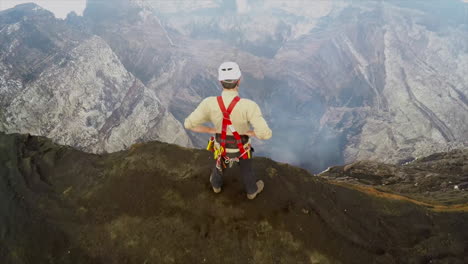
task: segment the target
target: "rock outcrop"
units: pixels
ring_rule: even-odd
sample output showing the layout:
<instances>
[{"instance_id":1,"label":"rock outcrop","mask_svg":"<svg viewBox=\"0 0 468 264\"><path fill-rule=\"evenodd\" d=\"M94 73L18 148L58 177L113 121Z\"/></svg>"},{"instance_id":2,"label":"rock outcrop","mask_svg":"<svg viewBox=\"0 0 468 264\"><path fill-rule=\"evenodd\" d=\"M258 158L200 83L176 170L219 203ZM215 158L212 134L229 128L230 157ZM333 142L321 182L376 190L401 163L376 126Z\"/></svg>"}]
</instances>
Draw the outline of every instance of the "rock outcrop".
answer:
<instances>
[{"instance_id":1,"label":"rock outcrop","mask_svg":"<svg viewBox=\"0 0 468 264\"><path fill-rule=\"evenodd\" d=\"M336 183L312 175L301 169L262 158L255 158L255 172L267 184L265 189L254 201L246 200L236 167L226 173L224 191L218 195L212 192L208 182L208 176L212 162L210 153L158 142L134 145L126 151L102 155L84 153L67 146L56 145L46 138L14 134L10 135L0 134L0 259L6 263L241 263L466 263L468 259L468 199L459 191L439 201L420 200L359 185ZM454 174L466 169L466 152L455 152L429 157L419 164L431 167L431 173L444 173L449 170ZM415 162L412 168L352 165L346 170L373 180L385 174L398 180L399 172L421 174ZM425 193L426 188L413 190Z\"/></svg>"},{"instance_id":2,"label":"rock outcrop","mask_svg":"<svg viewBox=\"0 0 468 264\"><path fill-rule=\"evenodd\" d=\"M380 191L385 192L394 193L428 203L433 203L445 205L460 204L468 202L468 192L462 190L468 189L468 150L456 150L446 153L437 153L415 160L409 160L403 165L397 165L385 164L373 161L360 161L343 166L332 167L319 174L319 176L339 183L348 184L359 185L363 187L373 187Z\"/></svg>"},{"instance_id":3,"label":"rock outcrop","mask_svg":"<svg viewBox=\"0 0 468 264\"><path fill-rule=\"evenodd\" d=\"M63 21L55 19L53 14L33 4L24 4L0 13L0 105L2 109L0 113L0 131L16 132L47 136L62 144L71 145L90 152L111 152L121 150L138 141L159 140L189 146L191 142L181 125L163 105L157 96L138 79L126 70L123 64L104 40L97 36L73 29Z\"/></svg>"}]
</instances>

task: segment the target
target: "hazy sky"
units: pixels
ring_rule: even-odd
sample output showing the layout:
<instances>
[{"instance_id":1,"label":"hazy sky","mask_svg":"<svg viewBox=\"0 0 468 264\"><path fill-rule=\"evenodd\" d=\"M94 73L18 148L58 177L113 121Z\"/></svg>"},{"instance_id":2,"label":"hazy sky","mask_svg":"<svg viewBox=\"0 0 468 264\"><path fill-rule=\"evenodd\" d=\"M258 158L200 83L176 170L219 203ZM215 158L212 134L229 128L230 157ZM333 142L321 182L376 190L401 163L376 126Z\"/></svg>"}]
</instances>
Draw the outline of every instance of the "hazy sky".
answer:
<instances>
[{"instance_id":1,"label":"hazy sky","mask_svg":"<svg viewBox=\"0 0 468 264\"><path fill-rule=\"evenodd\" d=\"M22 3L26 3L33 2L46 9L53 12L57 18L65 18L69 12L74 11L78 14L81 15L86 5L86 0L0 0L0 10L8 9Z\"/></svg>"}]
</instances>

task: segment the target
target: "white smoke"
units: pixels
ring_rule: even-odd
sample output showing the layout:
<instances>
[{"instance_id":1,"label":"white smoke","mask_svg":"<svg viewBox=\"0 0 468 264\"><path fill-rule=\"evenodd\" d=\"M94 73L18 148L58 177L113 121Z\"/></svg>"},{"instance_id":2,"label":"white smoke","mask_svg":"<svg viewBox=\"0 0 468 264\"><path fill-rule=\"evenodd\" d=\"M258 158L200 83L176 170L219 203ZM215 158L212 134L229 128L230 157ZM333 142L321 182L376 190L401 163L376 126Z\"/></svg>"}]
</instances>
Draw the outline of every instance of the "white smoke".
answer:
<instances>
[{"instance_id":1,"label":"white smoke","mask_svg":"<svg viewBox=\"0 0 468 264\"><path fill-rule=\"evenodd\" d=\"M238 13L246 13L250 11L250 7L248 3L248 0L236 0L237 9Z\"/></svg>"}]
</instances>

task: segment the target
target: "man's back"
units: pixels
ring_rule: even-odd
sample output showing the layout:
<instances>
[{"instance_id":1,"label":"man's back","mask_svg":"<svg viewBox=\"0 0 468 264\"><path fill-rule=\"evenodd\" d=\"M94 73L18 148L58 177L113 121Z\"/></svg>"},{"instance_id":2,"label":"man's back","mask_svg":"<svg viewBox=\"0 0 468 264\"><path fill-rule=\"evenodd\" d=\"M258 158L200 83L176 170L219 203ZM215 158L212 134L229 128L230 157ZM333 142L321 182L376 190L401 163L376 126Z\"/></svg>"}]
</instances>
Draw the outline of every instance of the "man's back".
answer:
<instances>
[{"instance_id":1,"label":"man's back","mask_svg":"<svg viewBox=\"0 0 468 264\"><path fill-rule=\"evenodd\" d=\"M241 99L234 108L231 114L231 120L235 129L242 135L247 133L250 129L250 125L252 125L256 134L259 139L268 139L272 137L272 132L263 117L259 107L254 101L247 99ZM215 127L217 133L221 133L223 116L218 104L217 97L208 97L201 102L199 106L185 121L185 127L189 129L206 122L211 122ZM231 102L238 95L238 91L223 91L222 96L224 104L227 108ZM228 135L232 135L231 131L228 131Z\"/></svg>"}]
</instances>

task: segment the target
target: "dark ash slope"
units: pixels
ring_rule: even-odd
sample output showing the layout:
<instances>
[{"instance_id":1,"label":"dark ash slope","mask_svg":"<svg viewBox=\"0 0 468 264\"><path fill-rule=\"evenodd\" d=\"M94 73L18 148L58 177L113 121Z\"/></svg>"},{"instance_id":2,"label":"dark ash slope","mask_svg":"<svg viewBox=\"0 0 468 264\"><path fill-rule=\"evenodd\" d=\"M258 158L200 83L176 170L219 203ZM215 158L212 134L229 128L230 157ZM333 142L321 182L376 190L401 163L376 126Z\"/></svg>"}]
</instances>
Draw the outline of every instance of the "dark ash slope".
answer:
<instances>
[{"instance_id":1,"label":"dark ash slope","mask_svg":"<svg viewBox=\"0 0 468 264\"><path fill-rule=\"evenodd\" d=\"M211 192L208 181L211 154L200 150L192 150L157 142L133 146L130 150L106 155L92 155L52 143L48 139L23 135L0 135L0 263L428 263L466 263L468 259L468 216L466 207L441 207L437 210L394 196L383 196L376 192L363 192L352 186L340 186L311 175L304 170L265 159L257 159L255 169L266 184L266 190L254 201L247 200L237 177L232 172L226 175L226 184L222 194L216 195Z\"/></svg>"}]
</instances>

